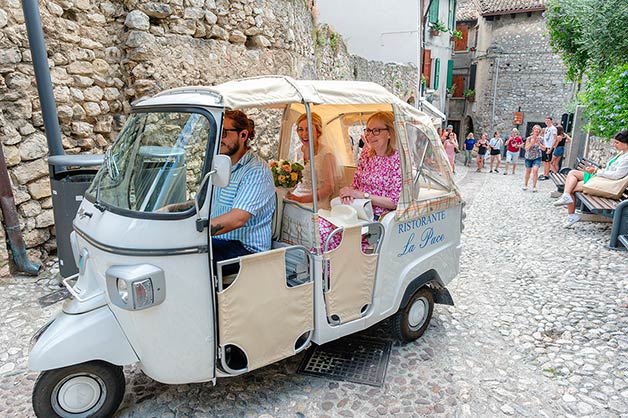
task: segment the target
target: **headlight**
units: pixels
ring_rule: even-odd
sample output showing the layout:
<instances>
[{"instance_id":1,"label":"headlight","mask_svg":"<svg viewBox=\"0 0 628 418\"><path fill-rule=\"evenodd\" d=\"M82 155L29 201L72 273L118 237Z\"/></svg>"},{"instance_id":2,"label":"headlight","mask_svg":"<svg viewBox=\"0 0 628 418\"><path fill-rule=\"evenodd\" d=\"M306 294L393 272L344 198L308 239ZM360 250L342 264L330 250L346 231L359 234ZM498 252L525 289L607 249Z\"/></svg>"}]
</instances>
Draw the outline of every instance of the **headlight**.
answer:
<instances>
[{"instance_id":1,"label":"headlight","mask_svg":"<svg viewBox=\"0 0 628 418\"><path fill-rule=\"evenodd\" d=\"M123 280L117 279L116 282L118 293L120 297L121 301L128 305L129 296L127 282Z\"/></svg>"},{"instance_id":2,"label":"headlight","mask_svg":"<svg viewBox=\"0 0 628 418\"><path fill-rule=\"evenodd\" d=\"M109 268L106 273L106 280L109 297L113 304L125 310L139 310L148 308L162 303L165 299L165 276L163 271L158 267L148 264L142 264L130 266L114 266Z\"/></svg>"}]
</instances>

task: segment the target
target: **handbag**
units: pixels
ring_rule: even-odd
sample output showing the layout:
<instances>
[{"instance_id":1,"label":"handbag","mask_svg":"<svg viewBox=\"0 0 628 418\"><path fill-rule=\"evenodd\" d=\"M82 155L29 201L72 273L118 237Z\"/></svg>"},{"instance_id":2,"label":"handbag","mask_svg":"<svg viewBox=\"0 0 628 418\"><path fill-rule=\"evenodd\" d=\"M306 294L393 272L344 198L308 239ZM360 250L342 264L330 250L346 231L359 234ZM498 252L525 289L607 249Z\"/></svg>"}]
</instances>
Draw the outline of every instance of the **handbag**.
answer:
<instances>
[{"instance_id":1,"label":"handbag","mask_svg":"<svg viewBox=\"0 0 628 418\"><path fill-rule=\"evenodd\" d=\"M614 180L599 176L594 176L583 185L583 191L588 194L591 195L609 198L617 200L620 199L623 193L628 187L628 176L623 178Z\"/></svg>"},{"instance_id":2,"label":"handbag","mask_svg":"<svg viewBox=\"0 0 628 418\"><path fill-rule=\"evenodd\" d=\"M479 146L475 145L473 149L472 148L471 154L473 158L476 158L478 155Z\"/></svg>"}]
</instances>

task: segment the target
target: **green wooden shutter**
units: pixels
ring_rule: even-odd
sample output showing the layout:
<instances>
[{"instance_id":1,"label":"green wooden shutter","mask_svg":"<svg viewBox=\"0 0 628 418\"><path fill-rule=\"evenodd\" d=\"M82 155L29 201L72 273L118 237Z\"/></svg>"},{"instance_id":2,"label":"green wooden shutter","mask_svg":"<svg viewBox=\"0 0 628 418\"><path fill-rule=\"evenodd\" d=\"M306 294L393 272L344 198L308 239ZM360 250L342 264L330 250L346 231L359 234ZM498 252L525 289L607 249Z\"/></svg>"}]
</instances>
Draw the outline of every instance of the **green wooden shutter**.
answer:
<instances>
[{"instance_id":1,"label":"green wooden shutter","mask_svg":"<svg viewBox=\"0 0 628 418\"><path fill-rule=\"evenodd\" d=\"M448 60L447 73L447 88L451 88L453 84L453 73L454 61L452 60Z\"/></svg>"},{"instance_id":2,"label":"green wooden shutter","mask_svg":"<svg viewBox=\"0 0 628 418\"><path fill-rule=\"evenodd\" d=\"M437 58L435 59L434 68L434 69L433 89L436 90L438 89L439 80L440 66L440 60L441 59Z\"/></svg>"},{"instance_id":3,"label":"green wooden shutter","mask_svg":"<svg viewBox=\"0 0 628 418\"><path fill-rule=\"evenodd\" d=\"M455 16L456 0L449 0L448 21L449 29L453 31L456 26Z\"/></svg>"},{"instance_id":4,"label":"green wooden shutter","mask_svg":"<svg viewBox=\"0 0 628 418\"><path fill-rule=\"evenodd\" d=\"M429 10L429 23L434 23L438 22L439 12L439 0L432 0L432 3Z\"/></svg>"}]
</instances>

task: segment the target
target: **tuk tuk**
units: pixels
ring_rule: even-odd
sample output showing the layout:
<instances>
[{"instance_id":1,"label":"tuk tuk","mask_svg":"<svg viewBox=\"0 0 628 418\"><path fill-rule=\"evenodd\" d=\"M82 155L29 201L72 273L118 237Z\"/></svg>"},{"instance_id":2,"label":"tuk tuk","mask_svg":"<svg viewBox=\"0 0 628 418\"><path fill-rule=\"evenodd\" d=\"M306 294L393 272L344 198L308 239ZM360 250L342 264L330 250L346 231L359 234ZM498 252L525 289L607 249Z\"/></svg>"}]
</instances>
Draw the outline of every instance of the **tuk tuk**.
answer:
<instances>
[{"instance_id":1,"label":"tuk tuk","mask_svg":"<svg viewBox=\"0 0 628 418\"><path fill-rule=\"evenodd\" d=\"M374 83L347 81L306 81L280 76L241 79L214 86L200 86L171 89L135 103L125 125L84 197L73 224L72 250L80 272L63 280L70 294L58 316L39 330L32 339L28 367L41 372L33 388L33 407L37 417L111 417L123 399L125 384L122 366L135 364L152 379L169 384L216 382L217 378L237 376L302 352L312 344L323 344L363 330L391 316L394 335L407 342L419 338L429 325L435 303L454 305L446 286L459 272L464 205L432 119ZM359 137L369 116L380 111L392 111L401 165L402 189L396 210L334 231L343 235L339 246L331 250L321 239L318 223L322 208L317 200L305 205L285 198L285 190L277 188L271 249L212 265L212 237L208 229L213 189L230 183L231 160L219 152L225 110L244 110L264 122L265 134L277 136L275 159L297 160L300 143L295 134L295 120L306 113L311 140L313 111L322 119L326 139L343 171L337 186L351 183L360 150ZM183 202L194 202L182 211L167 212L159 208ZM223 266L236 264L240 270L234 275L223 275ZM312 183L316 184L317 172L311 167ZM310 159L315 154L310 140Z\"/></svg>"}]
</instances>

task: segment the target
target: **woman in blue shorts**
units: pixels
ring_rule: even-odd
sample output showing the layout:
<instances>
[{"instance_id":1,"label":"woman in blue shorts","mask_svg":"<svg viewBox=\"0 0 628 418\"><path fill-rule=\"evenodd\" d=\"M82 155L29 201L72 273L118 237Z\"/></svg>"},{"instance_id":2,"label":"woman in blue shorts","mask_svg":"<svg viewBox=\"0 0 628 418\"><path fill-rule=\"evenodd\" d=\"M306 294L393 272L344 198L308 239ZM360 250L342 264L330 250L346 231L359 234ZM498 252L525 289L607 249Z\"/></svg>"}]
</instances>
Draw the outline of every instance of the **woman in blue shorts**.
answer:
<instances>
[{"instance_id":1,"label":"woman in blue shorts","mask_svg":"<svg viewBox=\"0 0 628 418\"><path fill-rule=\"evenodd\" d=\"M552 158L550 165L550 170L558 173L559 171L560 160L563 158L565 151L565 147L567 142L571 142L571 137L565 133L564 129L561 125L557 125L557 132L555 140L556 146L553 151Z\"/></svg>"},{"instance_id":2,"label":"woman in blue shorts","mask_svg":"<svg viewBox=\"0 0 628 418\"><path fill-rule=\"evenodd\" d=\"M523 190L527 190L531 172L532 174L532 191L537 192L536 184L538 177L538 172L541 162L542 156L541 143L542 145L541 128L539 125L534 125L532 135L526 139L525 148L525 166L526 170L525 173Z\"/></svg>"}]
</instances>

